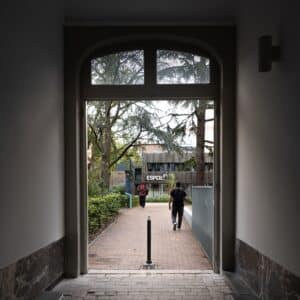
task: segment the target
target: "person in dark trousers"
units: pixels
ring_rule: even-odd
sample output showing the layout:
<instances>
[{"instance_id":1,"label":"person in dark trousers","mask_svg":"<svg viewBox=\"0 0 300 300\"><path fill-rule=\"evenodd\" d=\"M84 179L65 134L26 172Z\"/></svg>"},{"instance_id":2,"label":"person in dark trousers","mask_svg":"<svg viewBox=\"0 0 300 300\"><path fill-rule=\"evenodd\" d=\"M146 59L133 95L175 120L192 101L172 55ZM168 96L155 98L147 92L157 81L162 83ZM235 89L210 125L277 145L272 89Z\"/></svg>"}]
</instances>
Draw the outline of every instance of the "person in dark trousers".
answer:
<instances>
[{"instance_id":1,"label":"person in dark trousers","mask_svg":"<svg viewBox=\"0 0 300 300\"><path fill-rule=\"evenodd\" d=\"M176 186L175 188L171 190L170 194L169 207L170 211L172 207L171 215L172 217L173 230L175 231L176 229L176 224L178 229L180 229L181 228L182 220L184 209L184 201L187 195L186 195L185 191L182 190L180 182L176 182ZM178 223L176 222L177 216L178 214ZM171 208L171 204L172 202L172 206Z\"/></svg>"},{"instance_id":2,"label":"person in dark trousers","mask_svg":"<svg viewBox=\"0 0 300 300\"><path fill-rule=\"evenodd\" d=\"M146 197L148 194L148 189L145 183L143 181L137 188L137 189L139 196L139 202L140 206L144 208L145 206L146 201Z\"/></svg>"}]
</instances>

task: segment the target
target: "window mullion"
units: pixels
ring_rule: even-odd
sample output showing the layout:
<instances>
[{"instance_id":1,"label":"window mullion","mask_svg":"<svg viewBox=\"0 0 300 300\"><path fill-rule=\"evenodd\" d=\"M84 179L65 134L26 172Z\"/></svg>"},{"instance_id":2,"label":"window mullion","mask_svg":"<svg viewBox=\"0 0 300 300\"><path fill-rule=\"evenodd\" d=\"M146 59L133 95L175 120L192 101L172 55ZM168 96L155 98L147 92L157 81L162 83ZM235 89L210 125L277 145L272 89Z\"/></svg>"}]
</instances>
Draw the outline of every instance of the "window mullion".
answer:
<instances>
[{"instance_id":1,"label":"window mullion","mask_svg":"<svg viewBox=\"0 0 300 300\"><path fill-rule=\"evenodd\" d=\"M155 48L149 48L151 47L144 49L144 70L145 86L150 89L155 87L156 85L156 52Z\"/></svg>"}]
</instances>

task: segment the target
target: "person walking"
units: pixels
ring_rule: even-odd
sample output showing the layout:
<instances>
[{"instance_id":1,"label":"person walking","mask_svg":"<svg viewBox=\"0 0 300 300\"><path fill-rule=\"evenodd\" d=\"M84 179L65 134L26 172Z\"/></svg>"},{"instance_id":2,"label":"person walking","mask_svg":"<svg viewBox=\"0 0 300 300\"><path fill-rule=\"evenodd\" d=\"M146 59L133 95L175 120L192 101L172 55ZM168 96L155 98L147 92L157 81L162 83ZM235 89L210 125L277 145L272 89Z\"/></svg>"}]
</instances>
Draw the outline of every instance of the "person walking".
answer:
<instances>
[{"instance_id":1,"label":"person walking","mask_svg":"<svg viewBox=\"0 0 300 300\"><path fill-rule=\"evenodd\" d=\"M143 181L137 188L137 189L139 196L139 202L140 206L144 208L145 206L146 201L146 197L148 194L148 189L145 183Z\"/></svg>"},{"instance_id":2,"label":"person walking","mask_svg":"<svg viewBox=\"0 0 300 300\"><path fill-rule=\"evenodd\" d=\"M172 219L173 229L175 232L176 228L176 224L178 229L180 229L181 228L182 220L184 209L184 201L187 195L181 188L181 186L180 182L176 182L176 186L175 188L171 190L170 195L169 206L169 210L173 209L172 210L171 213ZM178 223L176 222L177 216L178 214ZM171 206L172 203L172 208Z\"/></svg>"}]
</instances>

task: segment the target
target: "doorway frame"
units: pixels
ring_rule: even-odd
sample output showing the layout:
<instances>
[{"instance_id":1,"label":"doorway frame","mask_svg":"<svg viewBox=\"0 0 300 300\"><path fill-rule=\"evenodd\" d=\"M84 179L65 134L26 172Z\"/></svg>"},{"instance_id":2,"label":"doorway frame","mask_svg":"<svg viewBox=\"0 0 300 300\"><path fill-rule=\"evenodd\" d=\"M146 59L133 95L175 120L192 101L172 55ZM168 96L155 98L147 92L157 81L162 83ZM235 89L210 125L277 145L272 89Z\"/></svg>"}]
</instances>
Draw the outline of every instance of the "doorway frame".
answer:
<instances>
[{"instance_id":1,"label":"doorway frame","mask_svg":"<svg viewBox=\"0 0 300 300\"><path fill-rule=\"evenodd\" d=\"M67 277L76 277L80 274L87 273L87 193L86 146L85 107L86 99L91 100L95 97L103 99L113 96L133 100L138 98L153 99L172 98L203 98L201 94L208 97L213 96L212 100L216 103L217 129L219 136L216 140L216 150L220 152L216 156L215 166L217 177L214 183L215 191L214 224L214 272L234 269L235 208L235 159L235 29L230 27L110 27L66 27L65 32L65 216L66 222L65 273ZM206 56L213 60L219 70L219 79L212 77L211 82L219 86L198 88L202 85L193 85L177 87L173 85L174 97L170 94L163 94L164 87L158 89L153 83L155 69L145 81L148 87L147 96L141 95L146 89L134 93L135 88L97 87L91 87L89 83L85 83L85 79L89 78L87 67L90 58L98 53L102 55L131 48L142 49L141 45L147 46L155 41L155 48L165 49L164 45L168 44L170 50L180 51L185 49L189 52ZM145 74L147 66L156 62L153 52L145 62ZM98 36L102 36L100 43Z\"/></svg>"}]
</instances>

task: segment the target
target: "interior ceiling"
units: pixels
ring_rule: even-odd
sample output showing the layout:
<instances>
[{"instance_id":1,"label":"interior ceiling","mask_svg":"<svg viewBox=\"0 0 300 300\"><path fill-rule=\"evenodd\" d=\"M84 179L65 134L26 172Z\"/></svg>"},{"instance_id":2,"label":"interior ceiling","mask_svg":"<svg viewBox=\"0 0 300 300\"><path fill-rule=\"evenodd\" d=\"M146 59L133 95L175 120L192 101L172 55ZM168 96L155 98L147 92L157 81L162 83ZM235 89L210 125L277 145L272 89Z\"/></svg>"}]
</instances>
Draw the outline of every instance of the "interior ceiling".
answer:
<instances>
[{"instance_id":1,"label":"interior ceiling","mask_svg":"<svg viewBox=\"0 0 300 300\"><path fill-rule=\"evenodd\" d=\"M110 0L106 1L100 0L65 0L65 19L67 24L70 23L105 24L109 25L118 24L133 24L137 23L144 24L162 24L166 23L175 24L196 24L200 23L215 24L234 24L234 6L236 0L146 0Z\"/></svg>"}]
</instances>

